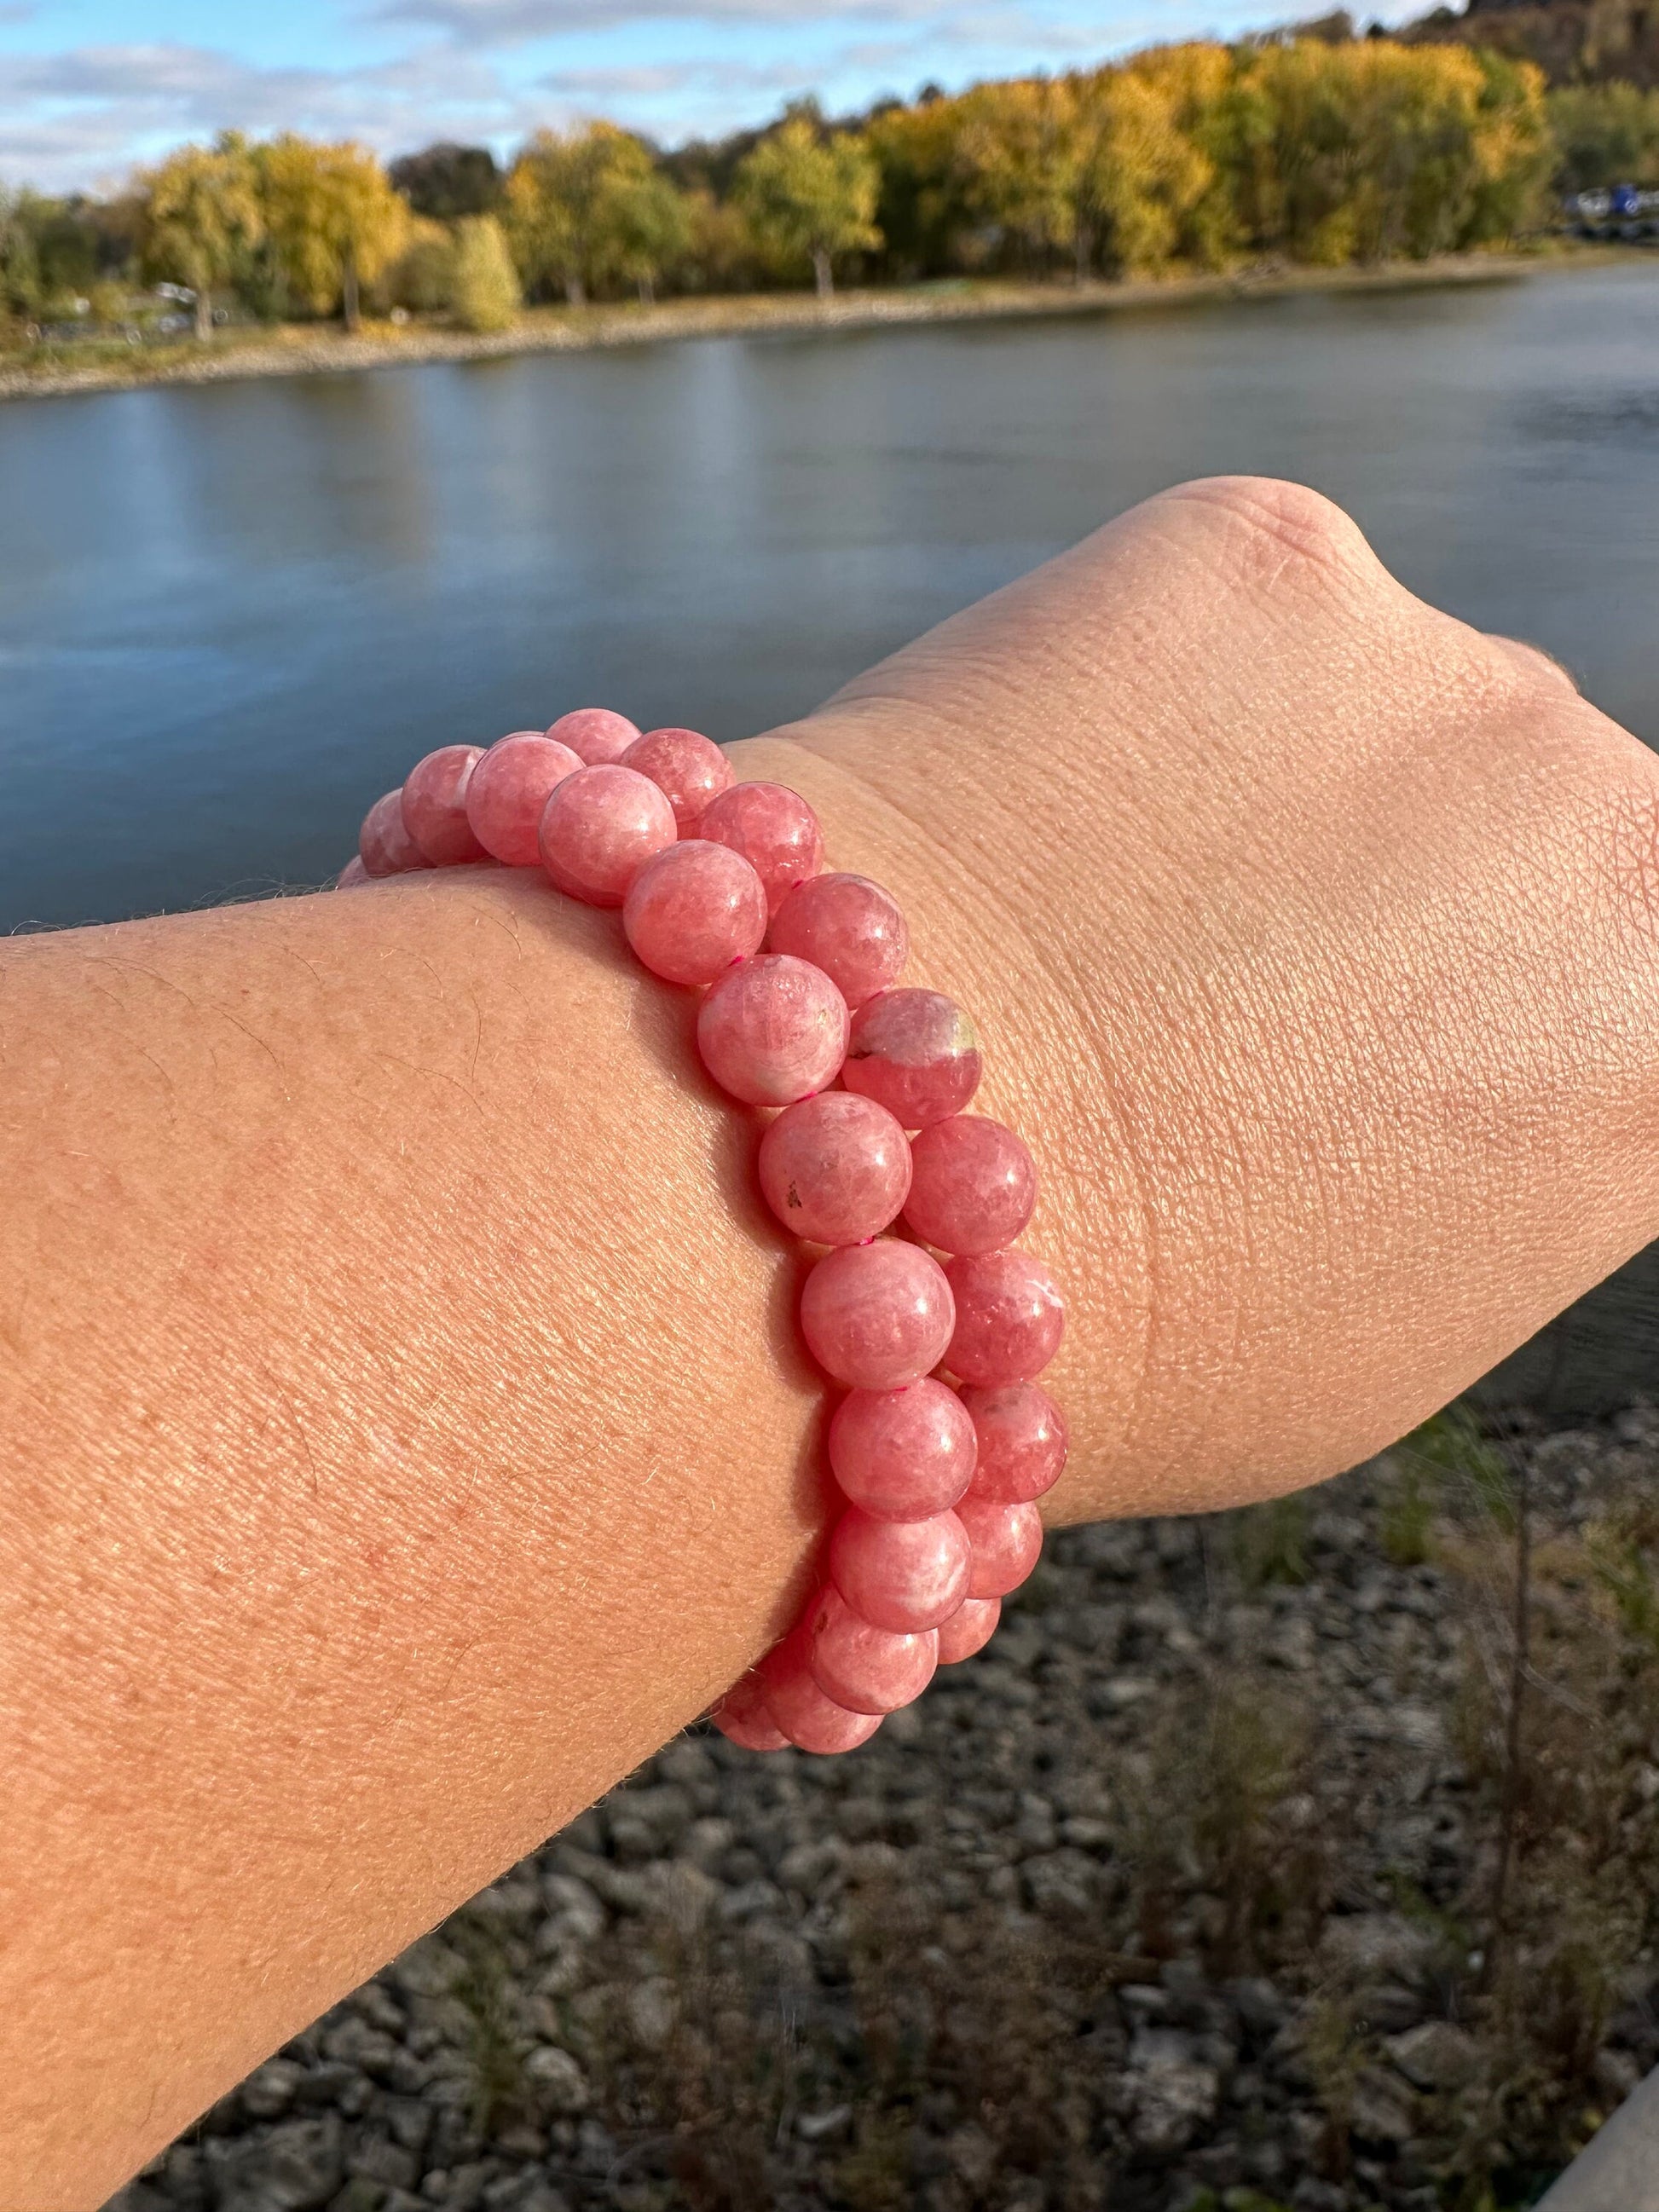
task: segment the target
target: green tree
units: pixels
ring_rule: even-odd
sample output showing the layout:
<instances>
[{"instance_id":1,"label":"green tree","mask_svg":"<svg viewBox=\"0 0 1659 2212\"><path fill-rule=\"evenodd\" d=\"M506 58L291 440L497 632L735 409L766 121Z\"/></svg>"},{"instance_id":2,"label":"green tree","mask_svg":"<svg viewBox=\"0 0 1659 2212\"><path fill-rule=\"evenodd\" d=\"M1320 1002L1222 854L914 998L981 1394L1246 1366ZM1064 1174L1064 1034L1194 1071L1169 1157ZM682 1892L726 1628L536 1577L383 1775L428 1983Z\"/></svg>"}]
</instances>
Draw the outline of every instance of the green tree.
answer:
<instances>
[{"instance_id":1,"label":"green tree","mask_svg":"<svg viewBox=\"0 0 1659 2212\"><path fill-rule=\"evenodd\" d=\"M662 271L685 253L692 234L692 212L685 195L647 157L643 166L617 165L601 198L599 216L604 252L619 273L635 284L643 304L651 301Z\"/></svg>"},{"instance_id":2,"label":"green tree","mask_svg":"<svg viewBox=\"0 0 1659 2212\"><path fill-rule=\"evenodd\" d=\"M1568 87L1548 94L1546 105L1548 126L1557 154L1559 186L1567 192L1607 188L1623 183L1649 187L1659 185L1659 88L1642 88L1628 82Z\"/></svg>"},{"instance_id":3,"label":"green tree","mask_svg":"<svg viewBox=\"0 0 1659 2212\"><path fill-rule=\"evenodd\" d=\"M492 216L464 217L456 227L452 287L452 307L463 328L481 332L505 330L513 323L522 299L518 279L501 227Z\"/></svg>"},{"instance_id":4,"label":"green tree","mask_svg":"<svg viewBox=\"0 0 1659 2212\"><path fill-rule=\"evenodd\" d=\"M27 190L9 193L0 187L0 311L20 319L34 320L43 310L44 289L33 210L37 203Z\"/></svg>"},{"instance_id":5,"label":"green tree","mask_svg":"<svg viewBox=\"0 0 1659 2212\"><path fill-rule=\"evenodd\" d=\"M211 337L212 293L231 283L244 256L264 235L264 217L255 163L241 136L226 132L210 147L188 145L179 149L145 177L144 258L154 271L194 290L195 334L199 342Z\"/></svg>"},{"instance_id":6,"label":"green tree","mask_svg":"<svg viewBox=\"0 0 1659 2212\"><path fill-rule=\"evenodd\" d=\"M618 180L649 166L649 151L630 135L607 123L595 123L565 134L543 130L521 150L508 175L506 194L507 234L520 273L528 289L559 288L571 305L580 305L605 280L615 248L609 217L616 204Z\"/></svg>"},{"instance_id":7,"label":"green tree","mask_svg":"<svg viewBox=\"0 0 1659 2212\"><path fill-rule=\"evenodd\" d=\"M819 298L832 294L834 259L847 252L880 246L882 235L873 222L880 181L877 163L860 137L843 133L824 137L806 116L793 116L761 141L742 161L734 178L733 196L763 246L785 267L810 263Z\"/></svg>"},{"instance_id":8,"label":"green tree","mask_svg":"<svg viewBox=\"0 0 1659 2212\"><path fill-rule=\"evenodd\" d=\"M399 257L410 234L410 213L369 149L356 143L318 143L286 133L261 149L259 163L266 221L288 285L294 296L320 314L339 304L348 331L361 327L361 293Z\"/></svg>"}]
</instances>

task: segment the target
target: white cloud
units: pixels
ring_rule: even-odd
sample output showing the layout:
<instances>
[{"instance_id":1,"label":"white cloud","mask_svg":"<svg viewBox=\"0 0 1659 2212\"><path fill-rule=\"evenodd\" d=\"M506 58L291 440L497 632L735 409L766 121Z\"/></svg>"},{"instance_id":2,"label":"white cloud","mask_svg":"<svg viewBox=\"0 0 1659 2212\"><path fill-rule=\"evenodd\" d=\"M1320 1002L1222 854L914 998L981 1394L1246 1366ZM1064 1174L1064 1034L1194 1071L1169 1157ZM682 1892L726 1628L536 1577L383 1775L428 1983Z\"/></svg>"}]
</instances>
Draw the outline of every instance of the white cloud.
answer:
<instances>
[{"instance_id":1,"label":"white cloud","mask_svg":"<svg viewBox=\"0 0 1659 2212\"><path fill-rule=\"evenodd\" d=\"M215 49L178 44L87 46L55 54L0 56L0 165L8 177L58 191L84 185L182 140L235 128L257 135L292 129L322 137L361 138L384 155L445 134L495 139L521 134L542 117L520 92L507 88L487 61L432 48L374 64L343 70L258 66Z\"/></svg>"},{"instance_id":2,"label":"white cloud","mask_svg":"<svg viewBox=\"0 0 1659 2212\"><path fill-rule=\"evenodd\" d=\"M792 27L901 18L921 21L950 15L959 0L379 0L372 20L440 30L458 45L482 48L520 46L578 32L618 29L630 23L670 21Z\"/></svg>"}]
</instances>

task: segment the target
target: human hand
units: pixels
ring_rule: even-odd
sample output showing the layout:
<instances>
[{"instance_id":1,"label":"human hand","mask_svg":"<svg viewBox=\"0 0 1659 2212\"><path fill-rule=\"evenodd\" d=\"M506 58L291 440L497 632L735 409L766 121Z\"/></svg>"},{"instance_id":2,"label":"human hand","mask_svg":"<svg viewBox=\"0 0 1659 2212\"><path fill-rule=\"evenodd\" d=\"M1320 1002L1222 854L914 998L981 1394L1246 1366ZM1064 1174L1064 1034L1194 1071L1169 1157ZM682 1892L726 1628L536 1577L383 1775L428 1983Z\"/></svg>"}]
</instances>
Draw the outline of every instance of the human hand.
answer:
<instances>
[{"instance_id":1,"label":"human hand","mask_svg":"<svg viewBox=\"0 0 1659 2212\"><path fill-rule=\"evenodd\" d=\"M1475 631L1417 600L1382 568L1351 521L1312 491L1267 481L1218 478L1164 494L858 679L816 714L763 743L745 770L803 784L854 864L901 887L915 922L917 970L978 1014L988 1039L987 1103L1030 1137L1046 1181L1029 1243L1054 1259L1076 1303L1055 1387L1074 1416L1073 1469L1053 1503L1060 1516L1208 1507L1290 1488L1357 1462L1440 1405L1659 1230L1659 759L1587 703L1544 654Z\"/></svg>"}]
</instances>

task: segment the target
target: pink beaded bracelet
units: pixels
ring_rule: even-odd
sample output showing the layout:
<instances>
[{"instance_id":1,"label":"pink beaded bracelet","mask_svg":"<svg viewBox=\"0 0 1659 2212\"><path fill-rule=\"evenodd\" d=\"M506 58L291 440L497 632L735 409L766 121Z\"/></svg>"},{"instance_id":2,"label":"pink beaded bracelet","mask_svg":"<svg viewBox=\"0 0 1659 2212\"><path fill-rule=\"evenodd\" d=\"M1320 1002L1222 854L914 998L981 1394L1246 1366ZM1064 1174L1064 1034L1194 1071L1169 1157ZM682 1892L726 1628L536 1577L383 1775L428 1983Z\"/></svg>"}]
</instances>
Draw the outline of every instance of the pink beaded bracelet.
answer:
<instances>
[{"instance_id":1,"label":"pink beaded bracelet","mask_svg":"<svg viewBox=\"0 0 1659 2212\"><path fill-rule=\"evenodd\" d=\"M621 714L590 708L482 748L453 744L431 753L369 811L341 888L416 869L488 860L542 869L559 890L596 906L620 908L626 939L646 968L670 983L702 990L695 1034L705 1067L733 1099L775 1112L757 1147L759 1185L779 1222L805 1243L827 1249L805 1278L800 1324L813 1359L844 1393L830 1424L827 1455L842 1502L826 1540L822 1582L793 1629L715 1705L711 1719L734 1742L751 1749L850 1750L924 1689L936 1668L981 1650L998 1624L1002 1600L1030 1574L1042 1545L1037 1500L1059 1478L1067 1446L1060 1410L1036 1382L1060 1341L1064 1302L1048 1268L1013 1245L1034 1211L1036 1171L1024 1143L998 1121L966 1113L981 1071L973 1024L947 997L898 983L909 949L903 914L886 891L857 874L823 873L820 825L800 795L772 782L734 783L726 756L702 733L672 727L642 733Z\"/></svg>"}]
</instances>

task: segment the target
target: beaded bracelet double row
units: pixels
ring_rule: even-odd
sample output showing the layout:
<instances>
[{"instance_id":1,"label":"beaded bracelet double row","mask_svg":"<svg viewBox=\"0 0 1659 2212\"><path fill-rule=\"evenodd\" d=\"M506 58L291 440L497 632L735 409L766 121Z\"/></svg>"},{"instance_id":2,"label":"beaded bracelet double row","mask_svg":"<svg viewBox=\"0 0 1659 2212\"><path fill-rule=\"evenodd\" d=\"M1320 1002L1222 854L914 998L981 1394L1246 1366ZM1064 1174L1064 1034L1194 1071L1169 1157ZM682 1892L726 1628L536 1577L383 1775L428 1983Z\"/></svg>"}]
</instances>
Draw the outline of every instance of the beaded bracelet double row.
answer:
<instances>
[{"instance_id":1,"label":"beaded bracelet double row","mask_svg":"<svg viewBox=\"0 0 1659 2212\"><path fill-rule=\"evenodd\" d=\"M923 1691L936 1668L981 1650L1042 1548L1037 1499L1060 1476L1067 1445L1062 1415L1036 1379L1055 1353L1063 1325L1063 1299L1048 1268L1013 1245L1034 1210L1036 1173L1025 1144L999 1121L967 1113L982 1065L973 1024L948 997L898 983L909 951L905 917L887 891L857 874L823 873L821 827L800 795L774 782L737 782L720 748L687 728L639 729L619 714L586 708L489 746L443 746L370 809L342 889L416 869L486 860L542 870L559 890L598 907L620 908L627 940L645 967L666 982L701 992L695 1035L707 1071L734 1101L774 1113L758 1142L758 1180L770 1209L793 1236L824 1250L805 1279L799 1319L811 1355L844 1395L828 1427L828 1457L841 1502L825 1546L822 1581L797 1624L718 1704L710 1717L732 1741L751 1749L849 1750Z\"/></svg>"}]
</instances>

